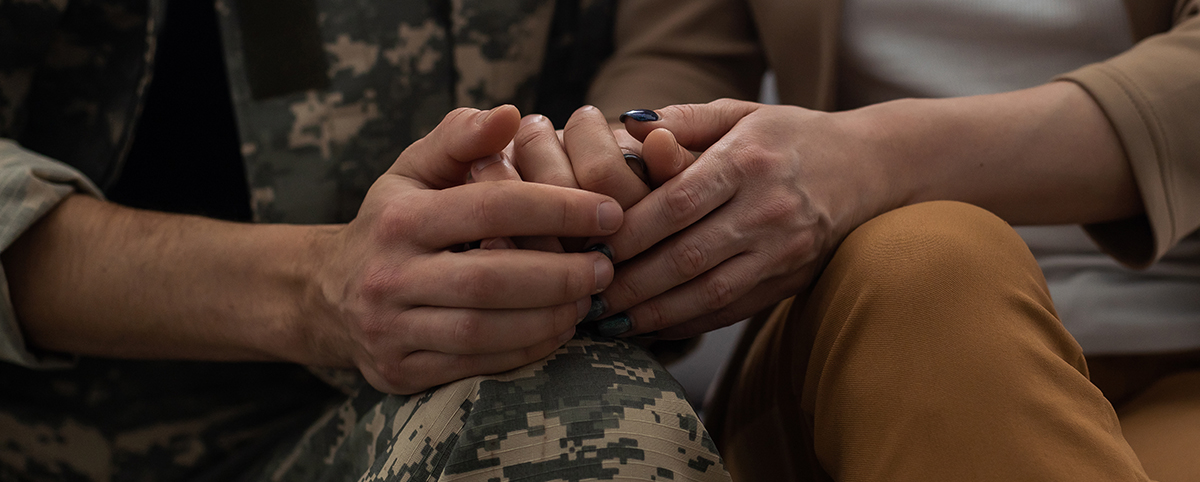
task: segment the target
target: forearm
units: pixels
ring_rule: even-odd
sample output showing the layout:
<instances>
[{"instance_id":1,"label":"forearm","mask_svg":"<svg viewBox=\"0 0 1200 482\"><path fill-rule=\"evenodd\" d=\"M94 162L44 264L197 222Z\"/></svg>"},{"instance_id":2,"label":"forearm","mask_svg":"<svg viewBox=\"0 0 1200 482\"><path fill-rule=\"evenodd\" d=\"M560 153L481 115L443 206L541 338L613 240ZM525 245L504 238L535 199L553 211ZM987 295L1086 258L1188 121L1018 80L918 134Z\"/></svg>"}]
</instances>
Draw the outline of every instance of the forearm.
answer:
<instances>
[{"instance_id":1,"label":"forearm","mask_svg":"<svg viewBox=\"0 0 1200 482\"><path fill-rule=\"evenodd\" d=\"M26 233L2 255L14 305L28 342L41 349L88 355L127 358L230 360L301 360L304 337L296 322L304 313L314 254L314 240L330 228L291 226L246 225L194 217L133 210L79 195L70 197Z\"/></svg>"},{"instance_id":2,"label":"forearm","mask_svg":"<svg viewBox=\"0 0 1200 482\"><path fill-rule=\"evenodd\" d=\"M935 100L927 99L894 101L865 108L845 114L851 118L866 119L859 127L865 129L877 159L897 203L891 207L930 200L958 200L982 206L1014 224L1092 223L1126 218L1143 212L1140 196L1123 149L1107 118L1087 93L1073 83L1057 82L1030 89L994 95Z\"/></svg>"}]
</instances>

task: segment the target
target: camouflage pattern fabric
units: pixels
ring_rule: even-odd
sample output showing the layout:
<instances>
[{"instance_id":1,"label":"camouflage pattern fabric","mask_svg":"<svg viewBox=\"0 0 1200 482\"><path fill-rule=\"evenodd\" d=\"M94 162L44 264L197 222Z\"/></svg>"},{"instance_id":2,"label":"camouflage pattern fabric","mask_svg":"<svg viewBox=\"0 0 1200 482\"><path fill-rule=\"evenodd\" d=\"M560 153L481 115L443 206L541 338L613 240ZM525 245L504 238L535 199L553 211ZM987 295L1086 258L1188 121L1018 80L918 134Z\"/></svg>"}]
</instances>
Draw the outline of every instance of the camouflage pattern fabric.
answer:
<instances>
[{"instance_id":1,"label":"camouflage pattern fabric","mask_svg":"<svg viewBox=\"0 0 1200 482\"><path fill-rule=\"evenodd\" d=\"M128 361L83 358L67 369L40 370L0 362L0 481L339 480L729 480L715 447L673 379L645 350L626 343L580 336L546 360L506 374L464 380L413 396L386 396L370 388L354 372L306 369L292 365ZM399 2L315 0L321 45L328 57L328 86L255 99L247 75L236 0L217 2L230 79L256 215L262 221L337 223L353 217L367 188L409 143L430 131L448 110L461 105L485 107L512 102L528 113L536 105L569 105L605 49L589 47L576 30L608 31L612 2L560 0L420 0ZM118 176L153 68L156 38L166 3L158 0L0 0L0 134L85 173L0 140L0 223L6 245L72 190L101 195L88 178L105 188ZM3 360L44 368L72 362L26 351L10 306L0 320ZM540 73L547 65L567 66L552 77L563 82L546 83Z\"/></svg>"},{"instance_id":2,"label":"camouflage pattern fabric","mask_svg":"<svg viewBox=\"0 0 1200 482\"><path fill-rule=\"evenodd\" d=\"M567 2L576 16L556 16L555 0L427 0L369 3L369 9L359 0L315 0L323 45L329 59L329 87L256 100L250 84L250 67L240 47L244 40L236 0L218 2L230 80L255 215L259 221L299 223L344 222L353 218L368 188L391 164L407 145L431 131L449 110L462 106L489 108L509 102L524 112L532 112L540 99L581 98L587 84L543 84L540 80L552 29L559 39L575 37L570 27L611 25L610 2ZM590 72L587 67L574 66L576 71ZM574 44L573 48L586 49L590 46ZM601 59L584 55L595 64ZM556 21L567 25L554 30ZM561 49L563 40L552 44Z\"/></svg>"},{"instance_id":3,"label":"camouflage pattern fabric","mask_svg":"<svg viewBox=\"0 0 1200 482\"><path fill-rule=\"evenodd\" d=\"M133 128L141 109L141 98L150 80L157 32L164 13L162 2L141 0L24 0L0 2L0 88L0 136L16 139L25 147L76 167L101 187L109 187L119 173L121 162L131 145Z\"/></svg>"},{"instance_id":4,"label":"camouflage pattern fabric","mask_svg":"<svg viewBox=\"0 0 1200 482\"><path fill-rule=\"evenodd\" d=\"M53 208L65 197L76 191L99 196L100 190L80 173L70 167L21 148L10 140L0 139L0 250L6 249L30 226ZM0 363L7 361L30 365L55 366L68 366L69 359L51 354L35 354L26 348L23 336L18 326L14 309L8 295L9 289L7 277L0 273L0 353Z\"/></svg>"},{"instance_id":5,"label":"camouflage pattern fabric","mask_svg":"<svg viewBox=\"0 0 1200 482\"><path fill-rule=\"evenodd\" d=\"M729 481L713 442L686 401L680 386L643 350L625 342L579 336L541 362L499 375L469 378L412 396L385 395L361 383L349 400L292 366L265 364L147 363L83 359L75 370L44 373L8 365L0 367L0 480L64 480L423 481L526 481L645 480Z\"/></svg>"}]
</instances>

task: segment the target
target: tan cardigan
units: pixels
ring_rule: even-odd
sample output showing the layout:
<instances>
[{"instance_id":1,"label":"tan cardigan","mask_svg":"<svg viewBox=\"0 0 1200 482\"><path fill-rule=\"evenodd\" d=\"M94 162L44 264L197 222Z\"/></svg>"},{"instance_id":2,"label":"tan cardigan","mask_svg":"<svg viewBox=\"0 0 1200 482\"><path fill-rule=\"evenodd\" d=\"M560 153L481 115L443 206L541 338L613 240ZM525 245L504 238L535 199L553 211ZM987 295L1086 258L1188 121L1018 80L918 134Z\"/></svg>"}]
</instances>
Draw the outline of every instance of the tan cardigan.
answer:
<instances>
[{"instance_id":1,"label":"tan cardigan","mask_svg":"<svg viewBox=\"0 0 1200 482\"><path fill-rule=\"evenodd\" d=\"M612 117L631 108L656 108L670 104L706 102L721 97L755 99L766 66L775 70L781 102L825 111L835 107L841 0L690 0L683 2L656 0L621 0L616 29L617 51L599 74L590 91L590 101ZM1200 0L1125 0L1137 44L1120 56L1059 76L1082 85L1100 104L1122 140L1146 205L1147 217L1087 227L1106 251L1129 266L1146 266L1161 257L1170 247L1200 227Z\"/></svg>"}]
</instances>

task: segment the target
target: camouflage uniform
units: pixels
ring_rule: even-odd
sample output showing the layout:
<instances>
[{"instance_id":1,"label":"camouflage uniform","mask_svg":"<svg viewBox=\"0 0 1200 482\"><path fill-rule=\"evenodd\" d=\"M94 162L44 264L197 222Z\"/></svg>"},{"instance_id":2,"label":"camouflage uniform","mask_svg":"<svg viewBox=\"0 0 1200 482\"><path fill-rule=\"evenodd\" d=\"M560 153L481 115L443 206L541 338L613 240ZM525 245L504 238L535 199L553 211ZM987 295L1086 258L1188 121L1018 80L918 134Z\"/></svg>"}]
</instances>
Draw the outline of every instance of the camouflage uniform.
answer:
<instances>
[{"instance_id":1,"label":"camouflage uniform","mask_svg":"<svg viewBox=\"0 0 1200 482\"><path fill-rule=\"evenodd\" d=\"M411 396L381 395L355 373L273 364L128 361L65 357L26 348L0 275L0 461L0 480L525 480L729 480L714 446L675 382L644 350L624 342L580 336L543 361L500 375L466 379ZM290 15L264 17L258 6L272 2L223 0L216 2L255 219L272 222L344 222L353 217L366 190L408 144L431 130L452 107L514 103L525 112L578 105L587 79L604 52L587 38L607 35L611 3L563 0L441 1L288 0ZM156 0L0 0L0 138L0 163L0 247L5 247L72 190L100 196L120 175L153 68L158 29L164 21L164 2ZM272 23L262 19L310 21L291 24L297 55L271 53Z\"/></svg>"}]
</instances>

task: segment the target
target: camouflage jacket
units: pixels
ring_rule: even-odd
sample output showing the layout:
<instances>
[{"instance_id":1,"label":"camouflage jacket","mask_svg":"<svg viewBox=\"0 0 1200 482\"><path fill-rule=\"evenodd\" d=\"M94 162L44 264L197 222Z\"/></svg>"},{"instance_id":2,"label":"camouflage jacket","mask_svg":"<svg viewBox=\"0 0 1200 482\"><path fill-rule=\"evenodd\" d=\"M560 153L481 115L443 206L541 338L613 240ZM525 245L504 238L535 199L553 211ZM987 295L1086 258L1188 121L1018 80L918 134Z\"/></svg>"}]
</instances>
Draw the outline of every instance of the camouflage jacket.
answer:
<instances>
[{"instance_id":1,"label":"camouflage jacket","mask_svg":"<svg viewBox=\"0 0 1200 482\"><path fill-rule=\"evenodd\" d=\"M609 50L613 2L601 0L424 0L377 2L362 0L216 0L229 80L255 219L267 222L310 223L345 222L354 216L368 187L410 143L430 131L447 112L458 106L490 107L510 102L525 112L562 110L580 105L590 77ZM0 0L0 138L17 142L0 145L0 250L6 247L72 189L46 189L47 182L97 194L92 184L107 189L120 175L154 68L156 39L165 16L166 0ZM33 365L33 357L23 350L11 306L6 295L0 305L0 359ZM0 289L8 293L2 275Z\"/></svg>"}]
</instances>

